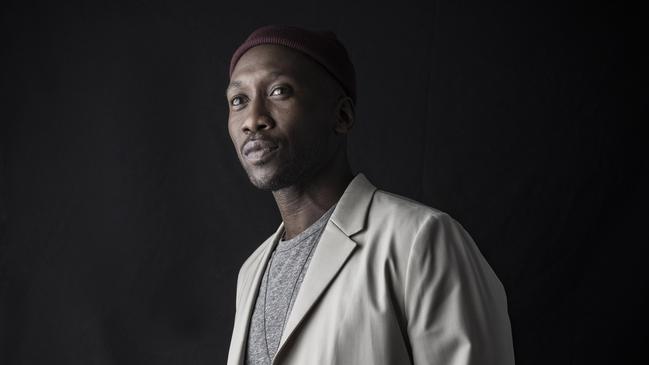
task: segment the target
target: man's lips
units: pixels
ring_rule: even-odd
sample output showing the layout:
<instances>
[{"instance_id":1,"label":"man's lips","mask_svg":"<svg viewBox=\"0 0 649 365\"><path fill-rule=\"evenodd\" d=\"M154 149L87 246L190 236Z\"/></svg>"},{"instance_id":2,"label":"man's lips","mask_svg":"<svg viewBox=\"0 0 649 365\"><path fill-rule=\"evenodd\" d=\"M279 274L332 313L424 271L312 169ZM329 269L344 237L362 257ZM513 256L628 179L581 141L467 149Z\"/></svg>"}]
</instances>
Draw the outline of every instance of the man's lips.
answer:
<instances>
[{"instance_id":1,"label":"man's lips","mask_svg":"<svg viewBox=\"0 0 649 365\"><path fill-rule=\"evenodd\" d=\"M251 140L245 143L242 148L242 155L248 160L255 163L260 163L273 152L278 148L277 144L269 140L261 139L257 139L255 140Z\"/></svg>"}]
</instances>

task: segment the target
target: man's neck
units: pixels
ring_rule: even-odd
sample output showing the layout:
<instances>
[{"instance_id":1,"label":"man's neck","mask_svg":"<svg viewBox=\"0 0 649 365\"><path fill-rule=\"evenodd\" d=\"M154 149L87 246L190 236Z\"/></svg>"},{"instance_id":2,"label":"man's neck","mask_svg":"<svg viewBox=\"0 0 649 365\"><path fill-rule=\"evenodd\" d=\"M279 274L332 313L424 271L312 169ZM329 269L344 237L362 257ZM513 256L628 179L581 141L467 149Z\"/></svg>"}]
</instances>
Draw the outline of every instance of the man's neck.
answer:
<instances>
[{"instance_id":1,"label":"man's neck","mask_svg":"<svg viewBox=\"0 0 649 365\"><path fill-rule=\"evenodd\" d=\"M322 174L316 177L305 184L290 186L273 192L274 197L283 220L285 233L284 239L289 240L307 228L319 218L332 206L339 200L349 183L354 178L350 168L345 169L341 169L339 173Z\"/></svg>"}]
</instances>

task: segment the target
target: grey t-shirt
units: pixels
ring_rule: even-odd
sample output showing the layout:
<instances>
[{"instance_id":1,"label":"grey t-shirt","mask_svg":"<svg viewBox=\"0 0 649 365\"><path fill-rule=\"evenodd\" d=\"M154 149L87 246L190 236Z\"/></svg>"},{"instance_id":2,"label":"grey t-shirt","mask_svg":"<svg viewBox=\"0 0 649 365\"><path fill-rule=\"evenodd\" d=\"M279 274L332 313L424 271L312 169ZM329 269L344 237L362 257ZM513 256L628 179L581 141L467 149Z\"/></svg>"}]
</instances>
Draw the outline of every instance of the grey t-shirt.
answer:
<instances>
[{"instance_id":1,"label":"grey t-shirt","mask_svg":"<svg viewBox=\"0 0 649 365\"><path fill-rule=\"evenodd\" d=\"M315 222L305 230L289 240L280 240L277 245L270 259L261 282L249 328L246 350L246 365L266 365L271 363L278 349L284 327L318 241L335 207L335 204Z\"/></svg>"}]
</instances>

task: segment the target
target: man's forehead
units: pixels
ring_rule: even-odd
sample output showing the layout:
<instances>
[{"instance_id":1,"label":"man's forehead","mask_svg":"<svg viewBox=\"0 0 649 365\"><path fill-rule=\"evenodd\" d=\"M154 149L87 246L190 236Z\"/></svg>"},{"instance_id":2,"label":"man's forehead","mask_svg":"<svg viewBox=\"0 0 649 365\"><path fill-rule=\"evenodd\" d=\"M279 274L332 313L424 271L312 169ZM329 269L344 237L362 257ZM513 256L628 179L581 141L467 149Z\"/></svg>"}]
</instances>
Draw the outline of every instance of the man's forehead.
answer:
<instances>
[{"instance_id":1,"label":"man's forehead","mask_svg":"<svg viewBox=\"0 0 649 365\"><path fill-rule=\"evenodd\" d=\"M296 79L305 77L310 78L326 72L321 66L307 56L302 54L298 51L279 45L261 45L252 48L241 57L233 71L228 89L232 88L241 87L244 79L254 78L275 79L284 76Z\"/></svg>"}]
</instances>

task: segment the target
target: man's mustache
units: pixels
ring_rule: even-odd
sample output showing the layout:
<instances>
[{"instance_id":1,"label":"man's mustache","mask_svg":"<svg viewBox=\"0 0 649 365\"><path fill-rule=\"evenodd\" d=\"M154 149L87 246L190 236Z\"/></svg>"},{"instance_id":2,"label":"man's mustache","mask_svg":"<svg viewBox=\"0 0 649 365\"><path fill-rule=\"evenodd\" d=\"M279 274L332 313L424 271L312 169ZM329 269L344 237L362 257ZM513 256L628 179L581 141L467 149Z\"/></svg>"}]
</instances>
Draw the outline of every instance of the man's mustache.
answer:
<instances>
[{"instance_id":1,"label":"man's mustache","mask_svg":"<svg viewBox=\"0 0 649 365\"><path fill-rule=\"evenodd\" d=\"M272 145L276 147L279 146L278 141L266 135L261 134L259 133L249 135L241 146L240 151L242 155L245 155L245 152L248 146L252 144L257 145Z\"/></svg>"}]
</instances>

